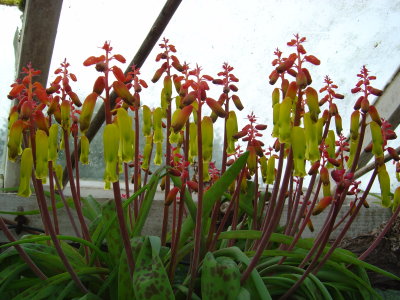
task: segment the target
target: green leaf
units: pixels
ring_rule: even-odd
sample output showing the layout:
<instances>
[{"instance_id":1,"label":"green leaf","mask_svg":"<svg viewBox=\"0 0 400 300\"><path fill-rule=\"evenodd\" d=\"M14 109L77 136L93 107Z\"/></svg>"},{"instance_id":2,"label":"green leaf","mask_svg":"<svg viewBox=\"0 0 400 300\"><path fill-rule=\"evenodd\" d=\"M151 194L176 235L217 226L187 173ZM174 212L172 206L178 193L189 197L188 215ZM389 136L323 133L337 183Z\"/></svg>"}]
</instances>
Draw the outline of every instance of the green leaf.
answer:
<instances>
[{"instance_id":1,"label":"green leaf","mask_svg":"<svg viewBox=\"0 0 400 300\"><path fill-rule=\"evenodd\" d=\"M134 299L134 292L133 287L131 281L130 271L129 266L127 260L126 252L124 251L123 251L120 258L118 268L118 300L133 299Z\"/></svg>"},{"instance_id":2,"label":"green leaf","mask_svg":"<svg viewBox=\"0 0 400 300\"><path fill-rule=\"evenodd\" d=\"M245 287L251 294L251 299L272 300L272 299L260 275L255 268L251 273L249 278L245 283ZM229 248L221 249L214 252L215 257L221 256L225 256L230 257L238 261L247 267L249 265L250 261L249 257L242 252L239 248L235 247L231 247Z\"/></svg>"},{"instance_id":3,"label":"green leaf","mask_svg":"<svg viewBox=\"0 0 400 300\"><path fill-rule=\"evenodd\" d=\"M90 195L86 197L81 197L81 201L83 202L82 209L82 211L85 217L89 219L90 221L94 221L101 213L101 204L92 196Z\"/></svg>"},{"instance_id":4,"label":"green leaf","mask_svg":"<svg viewBox=\"0 0 400 300\"><path fill-rule=\"evenodd\" d=\"M156 193L161 171L165 168L159 168L152 176L150 182L149 180L148 188L147 190L140 209L139 212L138 217L134 225L134 230L133 228L132 236L138 236L140 235L146 221Z\"/></svg>"},{"instance_id":5,"label":"green leaf","mask_svg":"<svg viewBox=\"0 0 400 300\"><path fill-rule=\"evenodd\" d=\"M133 275L133 286L135 295L137 299L175 299L166 271L158 254L159 248L154 237L146 237L145 241L140 251L136 260L135 271Z\"/></svg>"},{"instance_id":6,"label":"green leaf","mask_svg":"<svg viewBox=\"0 0 400 300\"><path fill-rule=\"evenodd\" d=\"M240 291L240 272L238 266L231 258L220 256L215 259L212 253L208 252L203 260L201 280L202 299L206 300L231 299L235 299L238 295Z\"/></svg>"},{"instance_id":7,"label":"green leaf","mask_svg":"<svg viewBox=\"0 0 400 300\"><path fill-rule=\"evenodd\" d=\"M109 228L105 236L108 248L109 255L114 265L117 265L119 261L121 256L121 252L123 248L122 239L120 232L120 228L117 222L113 222ZM110 200L103 204L102 210L102 214L104 222L108 222L113 219L113 217L115 214L115 204L114 200Z\"/></svg>"}]
</instances>

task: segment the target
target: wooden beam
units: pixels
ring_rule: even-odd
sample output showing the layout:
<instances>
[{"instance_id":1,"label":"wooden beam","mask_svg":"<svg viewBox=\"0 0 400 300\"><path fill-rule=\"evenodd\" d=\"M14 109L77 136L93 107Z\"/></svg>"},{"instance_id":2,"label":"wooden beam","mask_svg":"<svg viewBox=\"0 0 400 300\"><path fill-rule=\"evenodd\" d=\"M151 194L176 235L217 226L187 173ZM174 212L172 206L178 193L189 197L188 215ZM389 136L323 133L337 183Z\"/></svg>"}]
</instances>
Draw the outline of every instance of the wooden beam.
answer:
<instances>
[{"instance_id":1,"label":"wooden beam","mask_svg":"<svg viewBox=\"0 0 400 300\"><path fill-rule=\"evenodd\" d=\"M41 76L36 79L44 86L46 86L57 30L60 15L62 6L62 0L27 0L26 2L22 30L18 45L16 61L16 78L20 78L21 69L31 62L33 68L41 70ZM19 183L19 163L10 163L7 159L5 168L4 187L16 187Z\"/></svg>"},{"instance_id":2,"label":"wooden beam","mask_svg":"<svg viewBox=\"0 0 400 300\"><path fill-rule=\"evenodd\" d=\"M400 101L399 97L400 91L400 69L398 69L394 75L392 79L384 88L382 96L378 97L373 104L379 112L381 118L388 120L392 126L392 130L396 129L400 122ZM366 166L373 156L372 152L367 152L369 153L363 151L360 156L358 165L358 169L361 169ZM369 128L366 131L362 148L363 149L372 142L371 134ZM369 122L371 118L368 118L367 122Z\"/></svg>"},{"instance_id":3,"label":"wooden beam","mask_svg":"<svg viewBox=\"0 0 400 300\"><path fill-rule=\"evenodd\" d=\"M150 30L148 34L129 65L125 71L125 75L132 70L132 66L134 65L139 68L142 66L168 24L182 0L168 0L165 4ZM93 119L86 134L87 138L91 141L100 129L105 120L105 108L103 103L102 105ZM117 96L113 91L110 96L111 107L114 107ZM68 174L65 167L63 174L63 186L66 186L68 180ZM74 151L71 155L72 166L74 167L75 158Z\"/></svg>"}]
</instances>

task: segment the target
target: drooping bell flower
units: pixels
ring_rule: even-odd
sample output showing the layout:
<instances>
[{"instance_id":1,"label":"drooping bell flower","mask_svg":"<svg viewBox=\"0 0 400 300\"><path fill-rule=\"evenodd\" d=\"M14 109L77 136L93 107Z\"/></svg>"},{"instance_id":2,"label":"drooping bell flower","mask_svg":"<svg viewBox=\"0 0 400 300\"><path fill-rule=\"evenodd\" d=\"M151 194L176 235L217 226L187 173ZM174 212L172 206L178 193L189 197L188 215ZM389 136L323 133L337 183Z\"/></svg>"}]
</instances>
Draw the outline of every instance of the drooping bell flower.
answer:
<instances>
[{"instance_id":1,"label":"drooping bell flower","mask_svg":"<svg viewBox=\"0 0 400 300\"><path fill-rule=\"evenodd\" d=\"M132 128L132 120L129 116L127 111L123 108L117 108L117 119L120 136L121 154L122 161L127 163L133 160L134 154L134 142L135 144L134 136L134 132Z\"/></svg>"},{"instance_id":2,"label":"drooping bell flower","mask_svg":"<svg viewBox=\"0 0 400 300\"><path fill-rule=\"evenodd\" d=\"M378 178L380 186L381 194L381 205L384 207L390 207L391 203L390 194L390 178L388 173L386 169L386 166L387 165L383 164L378 167L377 173L378 171Z\"/></svg>"},{"instance_id":3,"label":"drooping bell flower","mask_svg":"<svg viewBox=\"0 0 400 300\"><path fill-rule=\"evenodd\" d=\"M81 112L79 120L80 125L80 129L82 133L86 133L89 127L92 117L98 94L94 92L90 94L89 94L84 101Z\"/></svg>"},{"instance_id":4,"label":"drooping bell flower","mask_svg":"<svg viewBox=\"0 0 400 300\"><path fill-rule=\"evenodd\" d=\"M291 98L292 102L296 100L297 95L297 91L298 87L295 81L291 81L289 85L287 91L285 95L285 97L287 97Z\"/></svg>"},{"instance_id":5,"label":"drooping bell flower","mask_svg":"<svg viewBox=\"0 0 400 300\"><path fill-rule=\"evenodd\" d=\"M309 87L305 90L307 105L308 106L311 119L315 122L317 122L320 111L319 105L318 94L316 90L311 87Z\"/></svg>"},{"instance_id":6,"label":"drooping bell flower","mask_svg":"<svg viewBox=\"0 0 400 300\"><path fill-rule=\"evenodd\" d=\"M17 106L13 106L13 107L10 112L8 119L8 130L10 131L11 128L15 121L18 120L19 116L18 109L17 111Z\"/></svg>"},{"instance_id":7,"label":"drooping bell flower","mask_svg":"<svg viewBox=\"0 0 400 300\"><path fill-rule=\"evenodd\" d=\"M226 122L226 130L227 144L227 148L226 150L227 154L233 154L236 152L235 147L235 142L238 140L232 136L238 132L238 128L237 119L236 115L234 111L230 111Z\"/></svg>"},{"instance_id":8,"label":"drooping bell flower","mask_svg":"<svg viewBox=\"0 0 400 300\"><path fill-rule=\"evenodd\" d=\"M116 124L106 124L103 134L104 153L105 165L105 169L104 178L106 182L114 182L118 181L117 166L118 160L119 138L119 130Z\"/></svg>"},{"instance_id":9,"label":"drooping bell flower","mask_svg":"<svg viewBox=\"0 0 400 300\"><path fill-rule=\"evenodd\" d=\"M103 76L99 76L96 80L93 87L93 93L94 91L97 95L101 95L105 88L105 77Z\"/></svg>"},{"instance_id":10,"label":"drooping bell flower","mask_svg":"<svg viewBox=\"0 0 400 300\"><path fill-rule=\"evenodd\" d=\"M279 126L279 142L282 143L290 143L291 129L292 128L291 123L291 121L292 99L290 97L286 97L281 103L279 109L279 118L278 122Z\"/></svg>"},{"instance_id":11,"label":"drooping bell flower","mask_svg":"<svg viewBox=\"0 0 400 300\"><path fill-rule=\"evenodd\" d=\"M52 124L49 130L48 147L48 160L51 161L55 162L57 160L58 148L59 143L58 136L58 124Z\"/></svg>"},{"instance_id":12,"label":"drooping bell flower","mask_svg":"<svg viewBox=\"0 0 400 300\"><path fill-rule=\"evenodd\" d=\"M11 161L15 162L17 158L22 152L22 134L24 126L24 125L22 120L16 120L12 125L9 132L8 145L7 143L8 149L8 159Z\"/></svg>"},{"instance_id":13,"label":"drooping bell flower","mask_svg":"<svg viewBox=\"0 0 400 300\"><path fill-rule=\"evenodd\" d=\"M313 215L317 215L321 213L328 205L330 205L333 199L333 197L331 196L326 196L322 198L314 208L312 214Z\"/></svg>"},{"instance_id":14,"label":"drooping bell flower","mask_svg":"<svg viewBox=\"0 0 400 300\"><path fill-rule=\"evenodd\" d=\"M335 114L335 122L336 132L339 137L342 131L342 119L340 115L339 114Z\"/></svg>"},{"instance_id":15,"label":"drooping bell flower","mask_svg":"<svg viewBox=\"0 0 400 300\"><path fill-rule=\"evenodd\" d=\"M296 126L292 127L291 137L292 149L293 153L294 169L294 176L304 177L306 175L305 166L306 143L305 133L303 128Z\"/></svg>"},{"instance_id":16,"label":"drooping bell flower","mask_svg":"<svg viewBox=\"0 0 400 300\"><path fill-rule=\"evenodd\" d=\"M232 98L231 98L235 106L239 111L243 110L244 107L240 99L237 95L232 95Z\"/></svg>"},{"instance_id":17,"label":"drooping bell flower","mask_svg":"<svg viewBox=\"0 0 400 300\"><path fill-rule=\"evenodd\" d=\"M225 118L226 116L226 112L219 103L215 100L211 98L206 98L206 102L209 107L218 117Z\"/></svg>"},{"instance_id":18,"label":"drooping bell flower","mask_svg":"<svg viewBox=\"0 0 400 300\"><path fill-rule=\"evenodd\" d=\"M157 143L156 144L156 151L154 159L154 161L153 161L155 165L161 165L162 163L162 144L163 143L159 142Z\"/></svg>"},{"instance_id":19,"label":"drooping bell flower","mask_svg":"<svg viewBox=\"0 0 400 300\"><path fill-rule=\"evenodd\" d=\"M163 142L162 122L162 109L159 107L155 109L153 113L153 122L154 138L153 136L154 143L159 143Z\"/></svg>"},{"instance_id":20,"label":"drooping bell flower","mask_svg":"<svg viewBox=\"0 0 400 300\"><path fill-rule=\"evenodd\" d=\"M86 135L82 135L80 138L81 143L80 158L80 162L83 164L89 164L89 159L90 143Z\"/></svg>"},{"instance_id":21,"label":"drooping bell flower","mask_svg":"<svg viewBox=\"0 0 400 300\"><path fill-rule=\"evenodd\" d=\"M268 160L267 163L267 170L266 183L269 184L273 184L275 180L275 156L271 156Z\"/></svg>"},{"instance_id":22,"label":"drooping bell flower","mask_svg":"<svg viewBox=\"0 0 400 300\"><path fill-rule=\"evenodd\" d=\"M48 138L47 133L41 130L37 130L35 135L36 153L36 161L35 174L37 179L42 179L40 180L45 181L47 177L48 173Z\"/></svg>"},{"instance_id":23,"label":"drooping bell flower","mask_svg":"<svg viewBox=\"0 0 400 300\"><path fill-rule=\"evenodd\" d=\"M384 156L383 149L384 142L382 134L381 128L376 122L372 121L371 120L370 127L372 138L373 145L372 149L372 153L378 158L378 157L382 157Z\"/></svg>"},{"instance_id":24,"label":"drooping bell flower","mask_svg":"<svg viewBox=\"0 0 400 300\"><path fill-rule=\"evenodd\" d=\"M312 113L308 112L304 114L304 127L306 143L306 159L312 162L318 161L320 158L319 143L318 145L317 131L316 124L312 120L311 114Z\"/></svg>"},{"instance_id":25,"label":"drooping bell flower","mask_svg":"<svg viewBox=\"0 0 400 300\"><path fill-rule=\"evenodd\" d=\"M20 171L20 182L19 186L18 193L19 196L28 197L31 195L30 182L32 172L33 162L32 149L30 148L25 148L22 153Z\"/></svg>"},{"instance_id":26,"label":"drooping bell flower","mask_svg":"<svg viewBox=\"0 0 400 300\"><path fill-rule=\"evenodd\" d=\"M143 126L142 131L144 136L147 137L151 135L152 123L152 113L149 107L145 105L142 106L143 118Z\"/></svg>"},{"instance_id":27,"label":"drooping bell flower","mask_svg":"<svg viewBox=\"0 0 400 300\"><path fill-rule=\"evenodd\" d=\"M143 157L142 164L141 166L143 170L148 170L151 151L153 146L153 139L151 135L150 135L146 137L146 140L143 152Z\"/></svg>"},{"instance_id":28,"label":"drooping bell flower","mask_svg":"<svg viewBox=\"0 0 400 300\"><path fill-rule=\"evenodd\" d=\"M190 123L189 130L189 162L192 163L193 163L195 158L197 158L198 153L198 149L197 145L198 141L197 136L197 125L194 123Z\"/></svg>"}]
</instances>

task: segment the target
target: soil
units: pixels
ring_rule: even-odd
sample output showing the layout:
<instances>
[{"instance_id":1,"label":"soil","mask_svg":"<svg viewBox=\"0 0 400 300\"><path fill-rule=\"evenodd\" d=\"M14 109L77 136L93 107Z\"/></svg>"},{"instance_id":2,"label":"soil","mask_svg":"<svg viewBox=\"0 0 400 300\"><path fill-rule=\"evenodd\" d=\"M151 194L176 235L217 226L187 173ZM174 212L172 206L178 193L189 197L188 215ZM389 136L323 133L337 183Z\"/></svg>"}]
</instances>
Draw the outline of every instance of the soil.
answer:
<instances>
[{"instance_id":1,"label":"soil","mask_svg":"<svg viewBox=\"0 0 400 300\"><path fill-rule=\"evenodd\" d=\"M398 217L393 226L388 231L375 250L371 252L365 261L380 268L400 277L400 217ZM362 254L372 243L385 226L385 224L383 224L368 234L349 239L344 239L339 247L349 250L358 255ZM391 289L400 290L400 282L373 272L368 272L372 284L375 288L382 289Z\"/></svg>"}]
</instances>

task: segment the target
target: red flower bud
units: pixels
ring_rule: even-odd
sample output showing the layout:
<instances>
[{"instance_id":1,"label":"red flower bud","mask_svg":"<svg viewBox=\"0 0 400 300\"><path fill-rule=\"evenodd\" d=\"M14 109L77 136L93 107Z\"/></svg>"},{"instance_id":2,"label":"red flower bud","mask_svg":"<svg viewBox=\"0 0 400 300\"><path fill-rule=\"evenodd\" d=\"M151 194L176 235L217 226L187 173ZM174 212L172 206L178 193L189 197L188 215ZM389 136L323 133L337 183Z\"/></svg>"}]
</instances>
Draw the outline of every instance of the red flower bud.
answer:
<instances>
[{"instance_id":1,"label":"red flower bud","mask_svg":"<svg viewBox=\"0 0 400 300\"><path fill-rule=\"evenodd\" d=\"M24 101L21 106L20 113L20 118L23 120L27 120L31 117L33 109L31 101Z\"/></svg>"},{"instance_id":2,"label":"red flower bud","mask_svg":"<svg viewBox=\"0 0 400 300\"><path fill-rule=\"evenodd\" d=\"M172 168L168 170L168 173L173 176L179 177L181 174L181 173L178 169L174 168Z\"/></svg>"},{"instance_id":3,"label":"red flower bud","mask_svg":"<svg viewBox=\"0 0 400 300\"><path fill-rule=\"evenodd\" d=\"M169 206L170 205L175 201L176 201L176 197L178 192L179 192L179 188L175 186L175 187L172 188L168 194L165 200L165 206Z\"/></svg>"},{"instance_id":4,"label":"red flower bud","mask_svg":"<svg viewBox=\"0 0 400 300\"><path fill-rule=\"evenodd\" d=\"M114 81L113 86L114 90L118 96L122 98L128 105L133 105L134 103L134 99L133 97L124 83L120 81Z\"/></svg>"},{"instance_id":5,"label":"red flower bud","mask_svg":"<svg viewBox=\"0 0 400 300\"><path fill-rule=\"evenodd\" d=\"M320 166L320 162L319 161L315 161L317 162L313 163L311 167L308 172L308 175L313 175L317 173Z\"/></svg>"},{"instance_id":6,"label":"red flower bud","mask_svg":"<svg viewBox=\"0 0 400 300\"><path fill-rule=\"evenodd\" d=\"M321 180L324 185L328 185L330 183L329 178L329 173L327 168L326 167L322 167L320 170L320 176Z\"/></svg>"},{"instance_id":7,"label":"red flower bud","mask_svg":"<svg viewBox=\"0 0 400 300\"><path fill-rule=\"evenodd\" d=\"M18 84L14 85L10 92L9 91L8 98L11 100L15 98L24 88L25 86L22 84Z\"/></svg>"},{"instance_id":8,"label":"red flower bud","mask_svg":"<svg viewBox=\"0 0 400 300\"><path fill-rule=\"evenodd\" d=\"M307 79L307 85L310 85L312 82L312 78L310 72L309 73L308 69L304 68L302 70L304 73Z\"/></svg>"},{"instance_id":9,"label":"red flower bud","mask_svg":"<svg viewBox=\"0 0 400 300\"><path fill-rule=\"evenodd\" d=\"M82 106L82 104L79 98L76 93L75 93L71 91L68 94L72 101L75 105L75 106L80 107Z\"/></svg>"},{"instance_id":10,"label":"red flower bud","mask_svg":"<svg viewBox=\"0 0 400 300\"><path fill-rule=\"evenodd\" d=\"M382 122L378 112L375 106L371 105L370 104L368 112L372 120L375 121L380 127L382 124Z\"/></svg>"},{"instance_id":11,"label":"red flower bud","mask_svg":"<svg viewBox=\"0 0 400 300\"><path fill-rule=\"evenodd\" d=\"M112 69L112 71L117 80L122 81L120 82L125 82L126 80L125 76L123 72L119 67L115 66Z\"/></svg>"},{"instance_id":12,"label":"red flower bud","mask_svg":"<svg viewBox=\"0 0 400 300\"><path fill-rule=\"evenodd\" d=\"M267 125L263 124L258 124L254 126L256 127L255 128L258 130L263 130L267 129Z\"/></svg>"},{"instance_id":13,"label":"red flower bud","mask_svg":"<svg viewBox=\"0 0 400 300\"><path fill-rule=\"evenodd\" d=\"M292 76L295 77L297 77L297 73L298 74L294 69L290 69L286 71L288 72L287 73Z\"/></svg>"},{"instance_id":14,"label":"red flower bud","mask_svg":"<svg viewBox=\"0 0 400 300\"><path fill-rule=\"evenodd\" d=\"M274 85L279 78L279 73L275 70L273 70L269 76L269 80L270 78L269 83L272 85Z\"/></svg>"},{"instance_id":15,"label":"red flower bud","mask_svg":"<svg viewBox=\"0 0 400 300\"><path fill-rule=\"evenodd\" d=\"M214 79L212 82L215 84L219 85L223 85L224 83L225 82L221 79Z\"/></svg>"},{"instance_id":16,"label":"red flower bud","mask_svg":"<svg viewBox=\"0 0 400 300\"><path fill-rule=\"evenodd\" d=\"M387 150L389 154L392 158L393 159L396 161L399 161L400 158L399 155L395 149L391 147L387 147Z\"/></svg>"},{"instance_id":17,"label":"red flower bud","mask_svg":"<svg viewBox=\"0 0 400 300\"><path fill-rule=\"evenodd\" d=\"M188 181L186 182L190 189L191 189L196 192L198 192L198 183L194 181Z\"/></svg>"},{"instance_id":18,"label":"red flower bud","mask_svg":"<svg viewBox=\"0 0 400 300\"><path fill-rule=\"evenodd\" d=\"M240 99L237 95L232 95L232 98L231 98L234 103L236 107L239 111L243 110L244 107L243 106Z\"/></svg>"},{"instance_id":19,"label":"red flower bud","mask_svg":"<svg viewBox=\"0 0 400 300\"><path fill-rule=\"evenodd\" d=\"M332 196L324 196L315 207L313 210L312 215L317 215L321 213L332 201L333 200Z\"/></svg>"},{"instance_id":20,"label":"red flower bud","mask_svg":"<svg viewBox=\"0 0 400 300\"><path fill-rule=\"evenodd\" d=\"M99 57L91 56L84 61L83 64L85 66L89 66L105 60L105 59L104 55L103 55Z\"/></svg>"},{"instance_id":21,"label":"red flower bud","mask_svg":"<svg viewBox=\"0 0 400 300\"><path fill-rule=\"evenodd\" d=\"M119 54L115 54L113 57L118 61L122 63L125 63L126 61L126 60L123 56Z\"/></svg>"},{"instance_id":22,"label":"red flower bud","mask_svg":"<svg viewBox=\"0 0 400 300\"><path fill-rule=\"evenodd\" d=\"M304 89L307 85L307 78L304 72L302 71L304 70L299 70L301 71L297 74L296 78L296 82L297 86L301 88L302 89Z\"/></svg>"},{"instance_id":23,"label":"red flower bud","mask_svg":"<svg viewBox=\"0 0 400 300\"><path fill-rule=\"evenodd\" d=\"M369 89L368 87L368 91L372 94L376 96L381 96L383 93L383 91L375 88L370 87Z\"/></svg>"},{"instance_id":24,"label":"red flower bud","mask_svg":"<svg viewBox=\"0 0 400 300\"><path fill-rule=\"evenodd\" d=\"M363 113L367 113L369 110L370 105L368 100L367 98L363 98L361 102L361 110Z\"/></svg>"},{"instance_id":25,"label":"red flower bud","mask_svg":"<svg viewBox=\"0 0 400 300\"><path fill-rule=\"evenodd\" d=\"M288 70L293 66L294 62L294 60L288 59L286 59L286 60L279 64L277 68L276 67L276 71L279 73L282 73Z\"/></svg>"},{"instance_id":26,"label":"red flower bud","mask_svg":"<svg viewBox=\"0 0 400 300\"><path fill-rule=\"evenodd\" d=\"M298 88L296 83L295 81L291 81L289 85L285 97L290 97L293 101L297 95L297 88Z\"/></svg>"},{"instance_id":27,"label":"red flower bud","mask_svg":"<svg viewBox=\"0 0 400 300\"><path fill-rule=\"evenodd\" d=\"M166 69L162 67L158 69L153 76L154 77L150 80L154 83L156 83L160 78L165 70Z\"/></svg>"},{"instance_id":28,"label":"red flower bud","mask_svg":"<svg viewBox=\"0 0 400 300\"><path fill-rule=\"evenodd\" d=\"M183 98L182 103L185 106L187 106L193 103L196 99L196 92L194 91L192 91Z\"/></svg>"},{"instance_id":29,"label":"red flower bud","mask_svg":"<svg viewBox=\"0 0 400 300\"><path fill-rule=\"evenodd\" d=\"M99 62L95 65L97 66L95 67L98 72L104 72L106 70L107 66L104 62Z\"/></svg>"},{"instance_id":30,"label":"red flower bud","mask_svg":"<svg viewBox=\"0 0 400 300\"><path fill-rule=\"evenodd\" d=\"M99 95L101 95L105 88L105 77L103 76L99 76L96 80L93 87L93 92L94 92Z\"/></svg>"},{"instance_id":31,"label":"red flower bud","mask_svg":"<svg viewBox=\"0 0 400 300\"><path fill-rule=\"evenodd\" d=\"M360 96L357 100L355 104L354 105L354 110L359 110L361 107L361 103L364 98L364 96Z\"/></svg>"},{"instance_id":32,"label":"red flower bud","mask_svg":"<svg viewBox=\"0 0 400 300\"><path fill-rule=\"evenodd\" d=\"M229 87L233 92L237 92L238 90L239 89L235 86L237 85L231 84L230 83Z\"/></svg>"},{"instance_id":33,"label":"red flower bud","mask_svg":"<svg viewBox=\"0 0 400 300\"><path fill-rule=\"evenodd\" d=\"M315 65L320 65L320 60L314 56L312 55L307 55L303 58L305 58L305 60Z\"/></svg>"}]
</instances>

